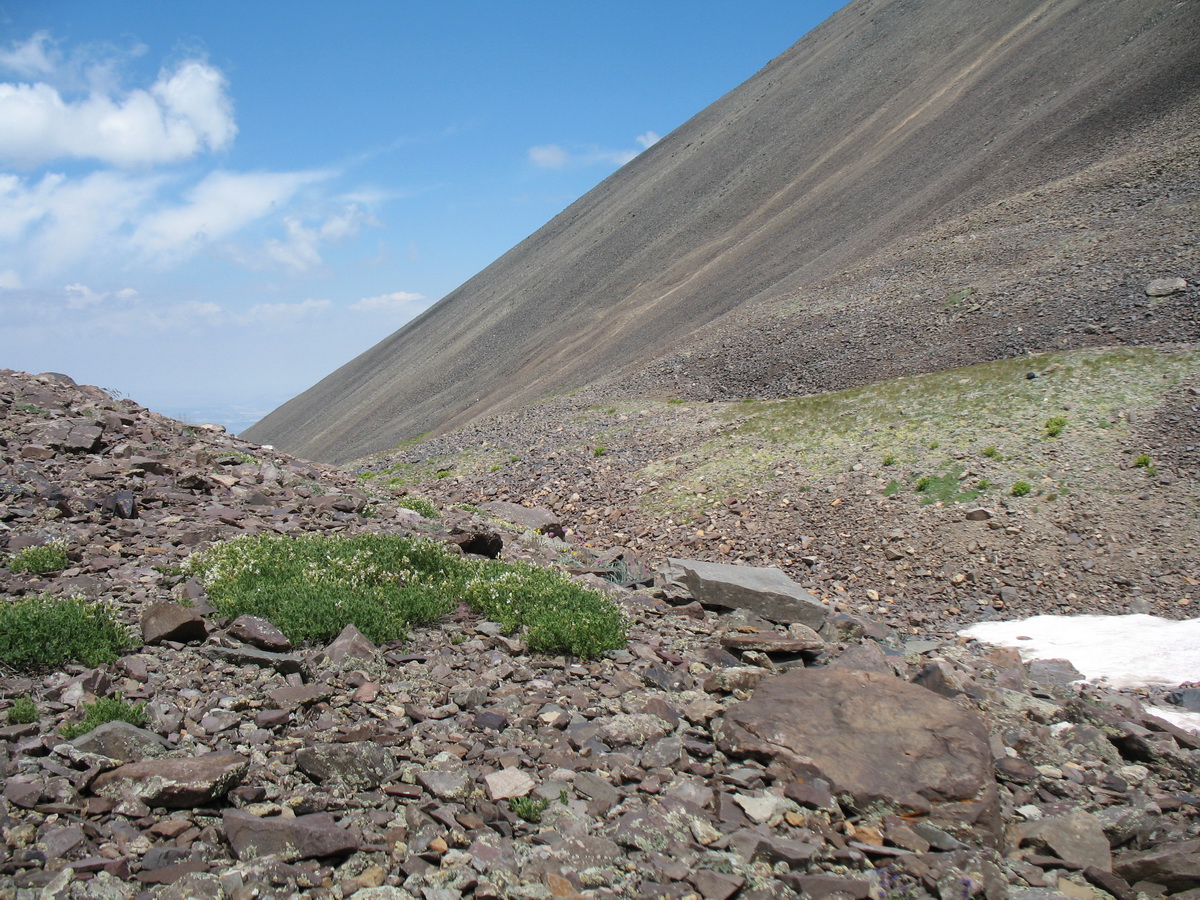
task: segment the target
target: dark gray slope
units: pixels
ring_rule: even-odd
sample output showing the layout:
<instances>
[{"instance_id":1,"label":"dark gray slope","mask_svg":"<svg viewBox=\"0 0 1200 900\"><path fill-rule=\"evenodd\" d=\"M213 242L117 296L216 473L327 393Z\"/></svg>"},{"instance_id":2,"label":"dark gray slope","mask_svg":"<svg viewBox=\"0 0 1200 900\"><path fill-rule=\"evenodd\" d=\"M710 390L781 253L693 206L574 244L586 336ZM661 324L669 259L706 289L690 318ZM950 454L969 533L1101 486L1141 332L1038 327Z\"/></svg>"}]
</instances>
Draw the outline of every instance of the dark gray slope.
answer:
<instances>
[{"instance_id":1,"label":"dark gray slope","mask_svg":"<svg viewBox=\"0 0 1200 900\"><path fill-rule=\"evenodd\" d=\"M341 462L390 447L403 439L589 383L669 353L705 325L831 278L944 222L1129 152L1126 138L1184 110L1200 93L1200 26L1197 3L1166 0L1007 0L992 4L973 0L856 0L744 83L648 150L418 318L266 417L244 436L314 459Z\"/></svg>"}]
</instances>

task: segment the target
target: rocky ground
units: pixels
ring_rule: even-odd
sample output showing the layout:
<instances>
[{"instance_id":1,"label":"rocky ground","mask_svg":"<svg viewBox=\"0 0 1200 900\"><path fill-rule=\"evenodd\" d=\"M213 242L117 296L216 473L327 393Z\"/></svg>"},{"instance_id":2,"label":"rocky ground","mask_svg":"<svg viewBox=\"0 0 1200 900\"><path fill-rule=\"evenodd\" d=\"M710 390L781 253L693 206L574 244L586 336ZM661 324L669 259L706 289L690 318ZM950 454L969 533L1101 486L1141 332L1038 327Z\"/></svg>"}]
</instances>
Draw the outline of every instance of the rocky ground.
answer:
<instances>
[{"instance_id":1,"label":"rocky ground","mask_svg":"<svg viewBox=\"0 0 1200 900\"><path fill-rule=\"evenodd\" d=\"M845 467L817 491L777 493L794 474L782 465L767 491L705 499L703 519L657 521L640 500L645 466L686 459L727 423L681 404L657 404L627 430L617 408L600 454L584 397L376 462L370 472L438 462L472 443L490 460L480 471L448 470L418 487L443 508L432 520L397 505L404 487L293 459L207 427L189 427L60 376L0 372L0 540L8 553L56 538L69 546L70 567L42 578L0 570L3 598L75 593L114 604L143 644L111 666L28 673L0 670L0 711L29 696L41 711L36 723L1 725L0 898L214 897L519 898L623 897L1076 898L1195 897L1200 889L1200 740L1148 710L1149 695L1070 686L1071 671L950 636L969 608L1079 606L1069 588L1098 565L1131 572L1113 612L1136 602L1178 616L1190 600L1185 535L1145 515L1184 517L1167 485L1149 479L1123 531L1079 497L1054 514L1090 526L1050 531L1039 513L995 499L977 509L885 498L870 467ZM264 621L225 621L178 566L195 548L242 533L405 532L567 568L617 599L630 620L628 648L595 661L540 656L465 609L400 644L376 647L349 631L328 647L291 647ZM147 704L147 728L112 724L67 742L60 733L87 701L116 694ZM780 587L684 563L677 577L651 571L666 556L726 563L778 563L802 584ZM1026 558L1057 532L1072 573L1047 592L1027 591ZM1185 379L1139 428L1173 434L1196 419ZM951 532L979 562L965 573L933 562ZM1195 447L1181 442L1162 473L1186 482ZM1151 546L1136 530L1154 525L1165 550L1151 562L1124 551ZM912 582L929 586L930 604L909 604Z\"/></svg>"}]
</instances>

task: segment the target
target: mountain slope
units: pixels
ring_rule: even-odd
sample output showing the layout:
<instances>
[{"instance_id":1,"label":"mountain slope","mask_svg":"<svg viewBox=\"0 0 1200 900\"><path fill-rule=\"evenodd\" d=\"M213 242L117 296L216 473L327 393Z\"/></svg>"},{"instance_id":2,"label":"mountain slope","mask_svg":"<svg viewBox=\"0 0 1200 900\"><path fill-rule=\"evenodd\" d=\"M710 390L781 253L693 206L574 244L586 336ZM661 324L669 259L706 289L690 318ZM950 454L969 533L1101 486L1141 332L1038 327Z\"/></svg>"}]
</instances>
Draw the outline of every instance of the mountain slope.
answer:
<instances>
[{"instance_id":1,"label":"mountain slope","mask_svg":"<svg viewBox=\"0 0 1200 900\"><path fill-rule=\"evenodd\" d=\"M719 384L725 346L743 361L777 333L781 317L818 357L838 344L813 328L857 333L895 316L867 291L847 302L831 286L856 280L865 261L886 267L914 250L914 239L1011 199L1064 229L1074 195L1045 209L1028 198L1081 172L1107 172L1106 191L1119 184L1125 159L1156 173L1155 153L1186 160L1200 92L1200 15L1195 4L1150 0L1016 0L1012 2L856 0L737 88L630 163L421 316L256 424L245 436L311 458L339 462L381 450L410 437L595 382L622 371L636 375L660 357L675 374L686 368L685 342L715 363L685 380ZM928 339L906 341L886 374L936 369L949 353L954 365L1040 347L1001 338L976 345L974 328L951 330L930 352ZM1174 250L1197 216L1190 182L1180 203L1158 218L1174 225L1137 262L1142 266L1191 266L1191 255ZM747 393L770 392L782 368L795 372L834 365L841 386L879 376L878 371L788 353L738 386ZM1064 309L1053 308L1045 342L1056 347L1090 343L1089 332L1063 332ZM1195 329L1194 312L1188 321L1161 319L1165 332ZM1005 252L985 272L997 284L1004 283ZM826 302L855 310L849 318L827 318ZM1068 275L1079 262L1063 257L1053 264ZM1116 295L1093 302L1121 305L1127 298ZM1128 232L1122 217L1108 231Z\"/></svg>"}]
</instances>

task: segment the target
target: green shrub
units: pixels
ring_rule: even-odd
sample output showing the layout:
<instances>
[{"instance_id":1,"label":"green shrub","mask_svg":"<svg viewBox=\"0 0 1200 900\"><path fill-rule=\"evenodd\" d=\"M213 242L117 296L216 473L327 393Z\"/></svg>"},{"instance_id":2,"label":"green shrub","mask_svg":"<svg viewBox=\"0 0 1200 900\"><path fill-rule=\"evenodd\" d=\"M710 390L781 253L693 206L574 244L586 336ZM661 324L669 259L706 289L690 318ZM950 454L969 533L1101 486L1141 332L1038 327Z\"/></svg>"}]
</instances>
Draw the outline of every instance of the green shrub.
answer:
<instances>
[{"instance_id":1,"label":"green shrub","mask_svg":"<svg viewBox=\"0 0 1200 900\"><path fill-rule=\"evenodd\" d=\"M511 810L522 819L531 823L539 823L544 812L549 805L550 801L544 798L537 798L529 796L509 798L509 805Z\"/></svg>"},{"instance_id":2,"label":"green shrub","mask_svg":"<svg viewBox=\"0 0 1200 900\"><path fill-rule=\"evenodd\" d=\"M991 483L989 479L984 478L979 480L976 486L977 490L982 491L989 489L991 487Z\"/></svg>"},{"instance_id":3,"label":"green shrub","mask_svg":"<svg viewBox=\"0 0 1200 900\"><path fill-rule=\"evenodd\" d=\"M399 506L416 512L420 515L429 519L438 518L440 514L436 508L428 501L422 498L413 496L404 496L397 501Z\"/></svg>"},{"instance_id":4,"label":"green shrub","mask_svg":"<svg viewBox=\"0 0 1200 900\"><path fill-rule=\"evenodd\" d=\"M454 555L440 542L376 534L351 536L243 536L196 553L184 561L185 570L200 577L214 606L225 616L256 615L274 622L295 644L329 640L351 622L378 644L403 637L411 625L435 621L463 601L511 630L526 629L526 641L532 650L591 657L625 645L625 622L614 602L549 569L490 561L477 562Z\"/></svg>"},{"instance_id":5,"label":"green shrub","mask_svg":"<svg viewBox=\"0 0 1200 900\"><path fill-rule=\"evenodd\" d=\"M603 445L596 445L593 449L593 457L600 457L606 454L607 448Z\"/></svg>"},{"instance_id":6,"label":"green shrub","mask_svg":"<svg viewBox=\"0 0 1200 900\"><path fill-rule=\"evenodd\" d=\"M1057 416L1048 419L1045 425L1045 432L1048 437L1055 438L1059 436L1065 429L1067 425L1067 419Z\"/></svg>"},{"instance_id":7,"label":"green shrub","mask_svg":"<svg viewBox=\"0 0 1200 900\"><path fill-rule=\"evenodd\" d=\"M25 548L17 552L7 564L12 573L44 574L60 571L66 567L68 559L66 541L60 538L54 538L44 544Z\"/></svg>"},{"instance_id":8,"label":"green shrub","mask_svg":"<svg viewBox=\"0 0 1200 900\"><path fill-rule=\"evenodd\" d=\"M15 725L30 724L38 721L40 716L38 708L31 697L25 696L16 699L8 710L7 717L9 723Z\"/></svg>"},{"instance_id":9,"label":"green shrub","mask_svg":"<svg viewBox=\"0 0 1200 900\"><path fill-rule=\"evenodd\" d=\"M120 653L137 645L130 633L119 621L111 608L103 604L87 602L81 598L58 598L37 597L13 602L0 601L0 661L21 671L55 667L73 660L92 666L114 661Z\"/></svg>"},{"instance_id":10,"label":"green shrub","mask_svg":"<svg viewBox=\"0 0 1200 900\"><path fill-rule=\"evenodd\" d=\"M1147 454L1140 454L1135 459L1133 464L1135 467L1148 468L1152 465L1152 458Z\"/></svg>"},{"instance_id":11,"label":"green shrub","mask_svg":"<svg viewBox=\"0 0 1200 900\"><path fill-rule=\"evenodd\" d=\"M883 457L882 461L882 465L886 467L894 465L897 461L894 454L888 454Z\"/></svg>"},{"instance_id":12,"label":"green shrub","mask_svg":"<svg viewBox=\"0 0 1200 900\"><path fill-rule=\"evenodd\" d=\"M1019 497L1027 495L1032 491L1032 487L1027 481L1017 481L1012 486L1011 491L1011 495L1015 497Z\"/></svg>"},{"instance_id":13,"label":"green shrub","mask_svg":"<svg viewBox=\"0 0 1200 900\"><path fill-rule=\"evenodd\" d=\"M984 449L983 454L986 457L998 461L1002 460L1002 454L996 446L992 445Z\"/></svg>"},{"instance_id":14,"label":"green shrub","mask_svg":"<svg viewBox=\"0 0 1200 900\"><path fill-rule=\"evenodd\" d=\"M439 479L443 479L451 476L452 472L446 469L436 470L434 478Z\"/></svg>"},{"instance_id":15,"label":"green shrub","mask_svg":"<svg viewBox=\"0 0 1200 900\"><path fill-rule=\"evenodd\" d=\"M511 630L526 627L526 642L536 652L561 652L583 657L592 657L625 646L626 624L615 604L603 595L585 588L558 572L527 564L511 564L494 561L477 562L475 574L464 584L464 599L474 608Z\"/></svg>"},{"instance_id":16,"label":"green shrub","mask_svg":"<svg viewBox=\"0 0 1200 900\"><path fill-rule=\"evenodd\" d=\"M914 489L918 492L925 492L933 483L934 479L930 476L921 476L918 480Z\"/></svg>"},{"instance_id":17,"label":"green shrub","mask_svg":"<svg viewBox=\"0 0 1200 900\"><path fill-rule=\"evenodd\" d=\"M121 696L100 698L93 703L84 705L84 719L78 723L62 725L60 732L65 739L71 740L84 734L105 723L117 721L122 721L142 728L148 721L144 701L135 705L127 704Z\"/></svg>"}]
</instances>

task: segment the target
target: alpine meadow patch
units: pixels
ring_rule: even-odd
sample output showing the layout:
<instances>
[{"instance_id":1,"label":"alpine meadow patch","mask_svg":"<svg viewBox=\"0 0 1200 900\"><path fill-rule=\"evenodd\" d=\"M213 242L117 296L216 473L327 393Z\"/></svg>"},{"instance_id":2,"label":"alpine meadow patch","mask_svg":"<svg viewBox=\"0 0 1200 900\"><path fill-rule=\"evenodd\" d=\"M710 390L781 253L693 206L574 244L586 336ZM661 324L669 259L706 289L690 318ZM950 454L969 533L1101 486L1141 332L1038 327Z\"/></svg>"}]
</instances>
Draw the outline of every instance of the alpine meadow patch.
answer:
<instances>
[{"instance_id":1,"label":"alpine meadow patch","mask_svg":"<svg viewBox=\"0 0 1200 900\"><path fill-rule=\"evenodd\" d=\"M531 650L591 657L625 645L625 621L615 603L558 572L529 565L463 559L438 542L395 535L371 534L352 536L242 536L195 553L184 562L183 570L200 578L214 607L225 616L255 615L270 620L296 644L328 641L351 623L377 644L402 639L413 625L433 623L463 602L512 631L523 630Z\"/></svg>"}]
</instances>

